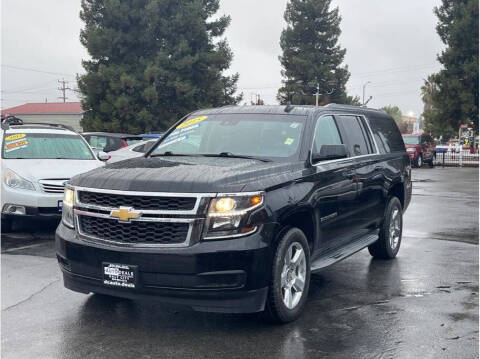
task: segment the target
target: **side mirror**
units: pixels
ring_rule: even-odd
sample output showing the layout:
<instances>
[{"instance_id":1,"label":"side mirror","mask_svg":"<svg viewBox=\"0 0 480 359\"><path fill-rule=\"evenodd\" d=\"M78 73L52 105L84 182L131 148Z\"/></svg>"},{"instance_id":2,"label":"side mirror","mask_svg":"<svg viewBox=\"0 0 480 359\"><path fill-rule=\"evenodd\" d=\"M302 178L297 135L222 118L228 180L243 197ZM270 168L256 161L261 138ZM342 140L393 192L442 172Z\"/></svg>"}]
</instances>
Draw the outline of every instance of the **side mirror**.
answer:
<instances>
[{"instance_id":1,"label":"side mirror","mask_svg":"<svg viewBox=\"0 0 480 359\"><path fill-rule=\"evenodd\" d=\"M105 162L110 159L110 155L103 151L99 151L97 155L97 158L101 161Z\"/></svg>"},{"instance_id":2,"label":"side mirror","mask_svg":"<svg viewBox=\"0 0 480 359\"><path fill-rule=\"evenodd\" d=\"M319 153L312 153L312 164L320 161L338 159L344 158L348 157L347 149L345 145L341 144L342 145L322 145Z\"/></svg>"}]
</instances>

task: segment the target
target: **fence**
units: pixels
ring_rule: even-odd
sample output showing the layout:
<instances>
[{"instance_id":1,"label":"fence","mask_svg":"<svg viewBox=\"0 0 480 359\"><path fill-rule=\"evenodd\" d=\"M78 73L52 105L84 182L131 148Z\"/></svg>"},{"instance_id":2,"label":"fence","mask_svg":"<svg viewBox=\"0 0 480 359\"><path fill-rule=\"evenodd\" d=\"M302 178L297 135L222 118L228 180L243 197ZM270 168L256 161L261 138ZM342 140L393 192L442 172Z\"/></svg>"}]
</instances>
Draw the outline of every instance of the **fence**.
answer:
<instances>
[{"instance_id":1,"label":"fence","mask_svg":"<svg viewBox=\"0 0 480 359\"><path fill-rule=\"evenodd\" d=\"M442 166L450 166L471 167L479 167L479 153L473 154L468 151L460 151L458 152L436 152L436 159L435 164Z\"/></svg>"}]
</instances>

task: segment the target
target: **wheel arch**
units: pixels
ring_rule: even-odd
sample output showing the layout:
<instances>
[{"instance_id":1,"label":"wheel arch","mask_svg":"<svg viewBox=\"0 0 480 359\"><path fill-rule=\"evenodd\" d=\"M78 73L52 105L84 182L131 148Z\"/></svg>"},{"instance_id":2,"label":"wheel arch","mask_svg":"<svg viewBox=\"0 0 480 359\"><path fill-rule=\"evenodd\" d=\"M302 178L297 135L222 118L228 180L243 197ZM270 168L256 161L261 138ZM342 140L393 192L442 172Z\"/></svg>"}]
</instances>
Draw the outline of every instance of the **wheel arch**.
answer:
<instances>
[{"instance_id":1,"label":"wheel arch","mask_svg":"<svg viewBox=\"0 0 480 359\"><path fill-rule=\"evenodd\" d=\"M279 222L281 226L277 238L279 238L283 232L283 229L287 229L293 227L299 228L306 236L310 251L311 254L314 249L316 244L316 239L318 236L320 225L318 220L319 216L316 215L316 211L310 207L301 207L303 208L298 208L294 211L285 214L279 218Z\"/></svg>"}]
</instances>

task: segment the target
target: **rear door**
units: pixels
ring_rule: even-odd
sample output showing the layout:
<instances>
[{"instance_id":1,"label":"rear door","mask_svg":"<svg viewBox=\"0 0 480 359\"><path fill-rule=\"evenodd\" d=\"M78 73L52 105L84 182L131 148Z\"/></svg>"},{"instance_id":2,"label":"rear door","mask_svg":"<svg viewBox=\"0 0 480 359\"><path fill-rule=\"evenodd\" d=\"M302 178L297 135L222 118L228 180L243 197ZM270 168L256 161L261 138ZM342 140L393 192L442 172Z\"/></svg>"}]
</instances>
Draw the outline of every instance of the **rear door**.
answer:
<instances>
[{"instance_id":1,"label":"rear door","mask_svg":"<svg viewBox=\"0 0 480 359\"><path fill-rule=\"evenodd\" d=\"M382 162L368 126L363 116L351 115L336 116L342 136L346 138L350 154L354 159L355 178L357 185L357 194L352 222L350 225L356 229L352 239L367 233L374 224L380 221L383 216L384 205L383 204L383 190L384 178Z\"/></svg>"}]
</instances>

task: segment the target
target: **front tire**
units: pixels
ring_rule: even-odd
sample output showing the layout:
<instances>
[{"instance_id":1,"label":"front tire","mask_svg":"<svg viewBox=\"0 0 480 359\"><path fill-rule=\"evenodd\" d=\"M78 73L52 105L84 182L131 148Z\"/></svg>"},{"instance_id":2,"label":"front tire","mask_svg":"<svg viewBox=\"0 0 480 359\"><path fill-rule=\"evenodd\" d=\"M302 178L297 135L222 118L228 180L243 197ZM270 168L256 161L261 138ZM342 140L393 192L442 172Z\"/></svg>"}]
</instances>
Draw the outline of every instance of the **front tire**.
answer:
<instances>
[{"instance_id":1,"label":"front tire","mask_svg":"<svg viewBox=\"0 0 480 359\"><path fill-rule=\"evenodd\" d=\"M380 228L379 239L374 243L368 247L369 252L374 258L383 259L392 259L396 257L400 248L402 236L403 223L402 208L400 201L397 197L391 197L387 205L384 216L383 222Z\"/></svg>"},{"instance_id":2,"label":"front tire","mask_svg":"<svg viewBox=\"0 0 480 359\"><path fill-rule=\"evenodd\" d=\"M277 323L286 323L294 321L299 317L306 302L308 294L310 278L310 256L308 243L305 235L299 228L291 228L284 231L279 240L274 256L272 268L272 276L267 299L266 308L266 313L271 320Z\"/></svg>"}]
</instances>

